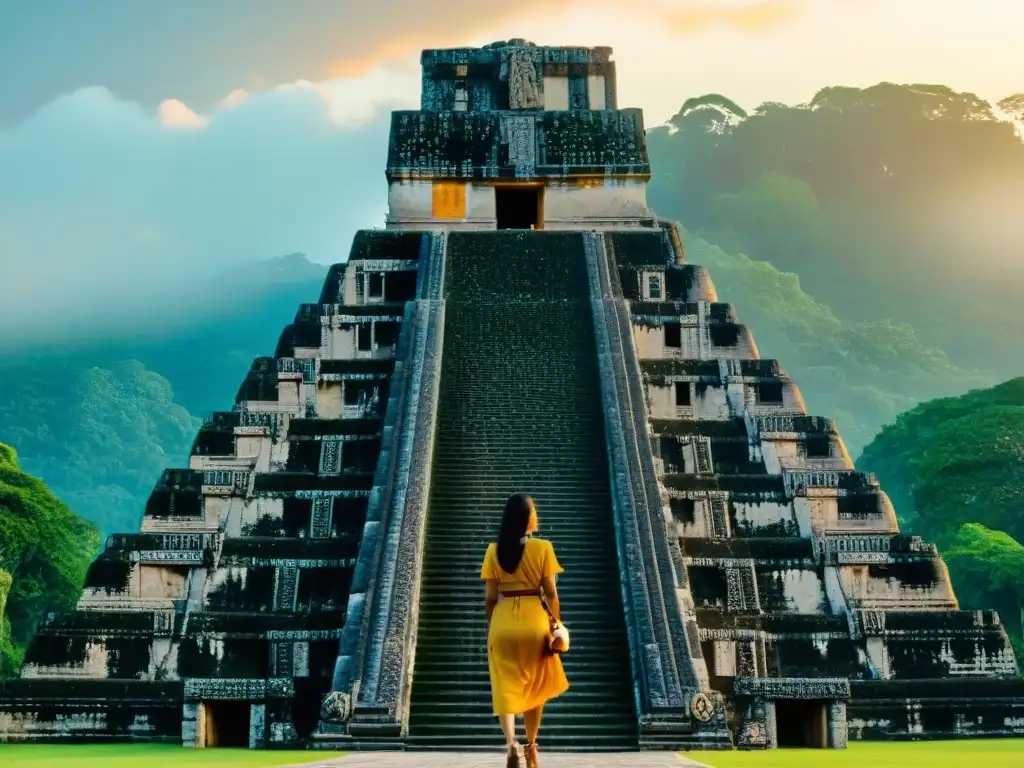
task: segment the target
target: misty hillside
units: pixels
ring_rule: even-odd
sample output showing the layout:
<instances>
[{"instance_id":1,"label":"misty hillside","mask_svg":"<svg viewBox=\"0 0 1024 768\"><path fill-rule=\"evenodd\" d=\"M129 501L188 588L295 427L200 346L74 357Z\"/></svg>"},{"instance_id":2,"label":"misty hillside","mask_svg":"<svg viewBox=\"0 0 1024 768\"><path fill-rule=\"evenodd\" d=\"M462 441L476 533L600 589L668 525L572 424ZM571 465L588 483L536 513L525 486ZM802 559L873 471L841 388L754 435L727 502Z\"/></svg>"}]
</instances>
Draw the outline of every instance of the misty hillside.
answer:
<instances>
[{"instance_id":1,"label":"misty hillside","mask_svg":"<svg viewBox=\"0 0 1024 768\"><path fill-rule=\"evenodd\" d=\"M17 449L23 469L42 478L60 498L106 533L135 530L151 488L165 466L183 466L202 418L212 411L230 409L238 387L255 356L273 354L281 330L291 321L300 303L317 300L327 268L296 254L255 264L241 280L216 273L198 290L211 298L172 325L125 327L119 335L70 343L30 344L0 357L0 438ZM213 298L219 288L222 299Z\"/></svg>"},{"instance_id":2,"label":"misty hillside","mask_svg":"<svg viewBox=\"0 0 1024 768\"><path fill-rule=\"evenodd\" d=\"M991 371L1002 379L1020 373L1024 354L1024 328L1017 305L1024 282L1024 145L1017 133L1024 115L1024 95L1013 96L994 106L974 95L939 86L881 84L868 88L826 87L806 105L764 104L749 112L719 94L690 99L667 126L647 131L653 171L649 200L660 216L677 219L704 240L799 276L802 288L846 322L886 319L911 325L924 343L943 351L959 366ZM742 314L744 297L731 295Z\"/></svg>"}]
</instances>

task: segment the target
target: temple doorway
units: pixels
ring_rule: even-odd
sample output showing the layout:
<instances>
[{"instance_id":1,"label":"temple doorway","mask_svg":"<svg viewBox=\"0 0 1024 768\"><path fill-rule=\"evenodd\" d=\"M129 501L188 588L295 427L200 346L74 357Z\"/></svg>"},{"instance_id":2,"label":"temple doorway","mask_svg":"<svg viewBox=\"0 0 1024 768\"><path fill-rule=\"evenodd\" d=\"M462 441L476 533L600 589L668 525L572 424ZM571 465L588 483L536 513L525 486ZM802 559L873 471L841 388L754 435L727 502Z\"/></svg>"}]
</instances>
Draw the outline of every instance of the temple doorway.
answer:
<instances>
[{"instance_id":1,"label":"temple doorway","mask_svg":"<svg viewBox=\"0 0 1024 768\"><path fill-rule=\"evenodd\" d=\"M539 186L495 186L495 202L497 225L497 229L542 229L542 205L543 187Z\"/></svg>"},{"instance_id":2,"label":"temple doorway","mask_svg":"<svg viewBox=\"0 0 1024 768\"><path fill-rule=\"evenodd\" d=\"M203 711L202 747L245 748L250 747L250 719L251 707L249 701L203 701Z\"/></svg>"},{"instance_id":3,"label":"temple doorway","mask_svg":"<svg viewBox=\"0 0 1024 768\"><path fill-rule=\"evenodd\" d=\"M815 700L779 700L775 702L777 748L828 748L827 714L826 702Z\"/></svg>"}]
</instances>

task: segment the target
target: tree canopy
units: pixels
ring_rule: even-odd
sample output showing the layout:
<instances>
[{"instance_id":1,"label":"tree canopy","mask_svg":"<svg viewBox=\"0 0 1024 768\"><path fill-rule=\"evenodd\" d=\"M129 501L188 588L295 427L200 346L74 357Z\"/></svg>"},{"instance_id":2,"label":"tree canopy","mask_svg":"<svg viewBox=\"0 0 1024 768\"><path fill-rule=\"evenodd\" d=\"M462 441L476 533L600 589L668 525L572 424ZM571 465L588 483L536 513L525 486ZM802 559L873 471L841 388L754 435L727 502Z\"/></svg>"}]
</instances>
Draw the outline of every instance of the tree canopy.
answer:
<instances>
[{"instance_id":1,"label":"tree canopy","mask_svg":"<svg viewBox=\"0 0 1024 768\"><path fill-rule=\"evenodd\" d=\"M834 87L821 90L807 105L763 104L748 113L718 94L691 98L667 126L647 131L653 171L648 200L661 217L677 219L707 241L799 276L802 287L846 324L882 319L911 328L925 345L945 352L957 367L991 372L993 381L1020 374L1019 361L1024 359L1024 335L1020 331L1017 293L1024 282L1024 217L1019 216L1019 200L1024 199L1024 144L1018 134L1024 101L1019 95L1006 98L996 108L979 97L940 85L883 83L867 88Z\"/></svg>"},{"instance_id":2,"label":"tree canopy","mask_svg":"<svg viewBox=\"0 0 1024 768\"><path fill-rule=\"evenodd\" d=\"M926 536L941 543L952 540L964 524L975 522L994 529L1004 531L1019 541L1024 541L1024 432L1024 376L988 389L972 391L965 395L928 401L905 413L883 429L865 449L857 465L876 474L892 498L899 517Z\"/></svg>"},{"instance_id":3,"label":"tree canopy","mask_svg":"<svg viewBox=\"0 0 1024 768\"><path fill-rule=\"evenodd\" d=\"M51 366L40 366L29 360L19 359L0 365L0 423L4 428L3 439L17 448L29 470L45 479L54 492L105 532L135 531L149 493L165 467L183 464L200 422L174 401L169 381L135 361L118 361L106 368L84 367L55 376Z\"/></svg>"},{"instance_id":4,"label":"tree canopy","mask_svg":"<svg viewBox=\"0 0 1024 768\"><path fill-rule=\"evenodd\" d=\"M875 473L892 499L904 527L939 544L946 559L962 608L998 608L1024 660L1024 545L1024 395L1024 376L988 389L973 391L962 396L928 401L901 415L869 444L858 461L858 467Z\"/></svg>"},{"instance_id":5,"label":"tree canopy","mask_svg":"<svg viewBox=\"0 0 1024 768\"><path fill-rule=\"evenodd\" d=\"M5 573L8 590L0 582L0 595L7 591L6 614L0 647L0 676L12 674L20 664L20 654L42 616L49 610L69 610L76 604L88 566L99 547L99 534L95 527L77 516L38 479L27 474L19 467L15 450L0 443L0 567Z\"/></svg>"}]
</instances>

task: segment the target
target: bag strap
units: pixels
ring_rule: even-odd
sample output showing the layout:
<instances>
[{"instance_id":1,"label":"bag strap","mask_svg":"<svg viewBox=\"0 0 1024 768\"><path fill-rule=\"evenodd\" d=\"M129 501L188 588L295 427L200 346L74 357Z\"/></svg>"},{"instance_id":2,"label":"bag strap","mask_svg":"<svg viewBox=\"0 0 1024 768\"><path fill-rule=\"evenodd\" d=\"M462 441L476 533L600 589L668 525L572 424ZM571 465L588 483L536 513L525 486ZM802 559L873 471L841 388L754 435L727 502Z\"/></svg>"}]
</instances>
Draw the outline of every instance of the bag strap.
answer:
<instances>
[{"instance_id":1,"label":"bag strap","mask_svg":"<svg viewBox=\"0 0 1024 768\"><path fill-rule=\"evenodd\" d=\"M540 600L541 604L547 615L553 627L561 623L556 618L548 603L546 596L541 589Z\"/></svg>"}]
</instances>

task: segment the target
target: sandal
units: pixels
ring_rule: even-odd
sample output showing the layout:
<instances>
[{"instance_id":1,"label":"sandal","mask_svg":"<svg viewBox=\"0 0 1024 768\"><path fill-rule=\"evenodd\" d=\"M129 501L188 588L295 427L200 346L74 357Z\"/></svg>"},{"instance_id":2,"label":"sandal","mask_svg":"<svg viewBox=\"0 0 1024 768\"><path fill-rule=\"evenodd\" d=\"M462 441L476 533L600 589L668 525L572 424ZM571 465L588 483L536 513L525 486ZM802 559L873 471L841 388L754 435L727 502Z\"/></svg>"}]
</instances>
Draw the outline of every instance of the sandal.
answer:
<instances>
[{"instance_id":1,"label":"sandal","mask_svg":"<svg viewBox=\"0 0 1024 768\"><path fill-rule=\"evenodd\" d=\"M528 743L525 747L526 768L539 768L537 743Z\"/></svg>"},{"instance_id":2,"label":"sandal","mask_svg":"<svg viewBox=\"0 0 1024 768\"><path fill-rule=\"evenodd\" d=\"M506 768L520 768L520 762L518 746L518 745L510 747L507 753L507 757Z\"/></svg>"}]
</instances>

